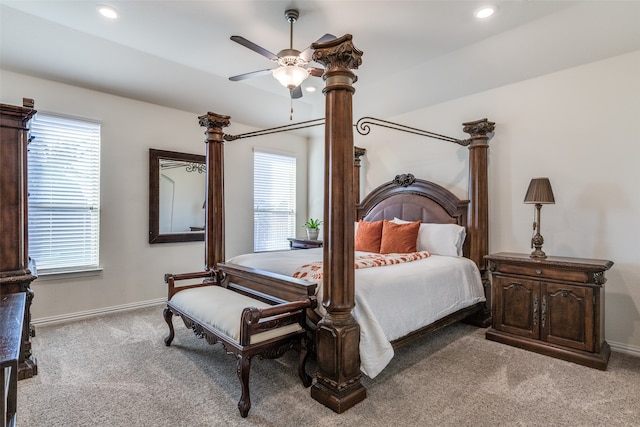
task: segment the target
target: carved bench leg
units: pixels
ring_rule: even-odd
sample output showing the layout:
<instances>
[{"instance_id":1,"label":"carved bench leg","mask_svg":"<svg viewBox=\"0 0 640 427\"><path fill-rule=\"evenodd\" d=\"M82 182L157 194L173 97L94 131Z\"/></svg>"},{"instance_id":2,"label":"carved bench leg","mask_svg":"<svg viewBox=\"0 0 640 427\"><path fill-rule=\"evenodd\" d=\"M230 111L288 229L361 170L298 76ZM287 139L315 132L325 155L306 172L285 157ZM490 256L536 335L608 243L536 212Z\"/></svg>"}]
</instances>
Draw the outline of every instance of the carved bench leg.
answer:
<instances>
[{"instance_id":1,"label":"carved bench leg","mask_svg":"<svg viewBox=\"0 0 640 427\"><path fill-rule=\"evenodd\" d=\"M307 387L311 386L312 382L312 377L306 373L306 363L309 355L308 348L308 339L306 335L302 335L300 342L300 351L298 369L298 374L304 386Z\"/></svg>"},{"instance_id":2,"label":"carved bench leg","mask_svg":"<svg viewBox=\"0 0 640 427\"><path fill-rule=\"evenodd\" d=\"M174 338L175 334L172 320L173 314L169 307L166 307L163 313L165 321L168 325L169 329L169 334L164 340L166 346L170 346L172 341Z\"/></svg>"},{"instance_id":3,"label":"carved bench leg","mask_svg":"<svg viewBox=\"0 0 640 427\"><path fill-rule=\"evenodd\" d=\"M241 397L238 403L238 408L242 417L247 417L249 411L251 406L249 387L249 377L251 361L251 357L243 357L242 355L238 355L237 374L241 384L242 392Z\"/></svg>"}]
</instances>

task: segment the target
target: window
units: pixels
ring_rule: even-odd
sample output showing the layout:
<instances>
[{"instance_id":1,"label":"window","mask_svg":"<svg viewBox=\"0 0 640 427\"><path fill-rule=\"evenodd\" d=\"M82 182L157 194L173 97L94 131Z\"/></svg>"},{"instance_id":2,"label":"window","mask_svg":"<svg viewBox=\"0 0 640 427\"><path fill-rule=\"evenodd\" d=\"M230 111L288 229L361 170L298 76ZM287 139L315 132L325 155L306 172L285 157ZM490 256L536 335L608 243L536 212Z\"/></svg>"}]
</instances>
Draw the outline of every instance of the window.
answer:
<instances>
[{"instance_id":1,"label":"window","mask_svg":"<svg viewBox=\"0 0 640 427\"><path fill-rule=\"evenodd\" d=\"M28 150L28 206L29 256L34 259L39 272L62 272L97 269L99 265L100 139L101 124L94 122L46 114L38 113L31 123L31 140Z\"/></svg>"},{"instance_id":2,"label":"window","mask_svg":"<svg viewBox=\"0 0 640 427\"><path fill-rule=\"evenodd\" d=\"M296 159L293 155L271 152L254 148L254 252L289 249L288 237L295 237L296 205Z\"/></svg>"}]
</instances>

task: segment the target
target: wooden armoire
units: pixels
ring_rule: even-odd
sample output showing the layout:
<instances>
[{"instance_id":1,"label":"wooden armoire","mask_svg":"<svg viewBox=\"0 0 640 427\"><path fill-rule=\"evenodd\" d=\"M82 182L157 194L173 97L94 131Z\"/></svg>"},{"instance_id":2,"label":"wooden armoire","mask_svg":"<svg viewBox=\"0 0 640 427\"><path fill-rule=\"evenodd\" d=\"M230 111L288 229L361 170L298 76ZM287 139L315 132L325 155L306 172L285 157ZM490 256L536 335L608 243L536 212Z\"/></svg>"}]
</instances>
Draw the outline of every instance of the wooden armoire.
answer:
<instances>
[{"instance_id":1,"label":"wooden armoire","mask_svg":"<svg viewBox=\"0 0 640 427\"><path fill-rule=\"evenodd\" d=\"M30 338L34 335L34 330L30 322L30 308L33 297L33 292L30 287L32 281L36 278L34 264L30 262L28 254L27 177L27 146L29 139L28 128L29 122L35 113L33 100L23 98L23 107L0 104L0 295L22 292L26 293L26 303L19 360L18 379L29 378L37 374L37 364L32 354Z\"/></svg>"}]
</instances>

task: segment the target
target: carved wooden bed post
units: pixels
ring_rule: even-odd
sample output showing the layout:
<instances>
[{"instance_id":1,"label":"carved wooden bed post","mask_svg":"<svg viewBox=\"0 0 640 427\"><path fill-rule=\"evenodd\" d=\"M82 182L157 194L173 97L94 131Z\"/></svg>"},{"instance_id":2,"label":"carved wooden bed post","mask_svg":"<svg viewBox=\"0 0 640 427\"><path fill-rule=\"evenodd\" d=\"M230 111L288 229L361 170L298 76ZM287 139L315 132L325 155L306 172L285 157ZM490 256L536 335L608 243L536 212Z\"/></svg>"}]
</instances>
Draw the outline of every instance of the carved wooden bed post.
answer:
<instances>
[{"instance_id":1,"label":"carved wooden bed post","mask_svg":"<svg viewBox=\"0 0 640 427\"><path fill-rule=\"evenodd\" d=\"M205 270L215 269L218 262L225 262L224 211L224 151L223 128L228 126L230 122L230 117L209 112L205 115L199 116L200 125L207 128L205 132L206 137L205 142L207 144L206 157L207 174L206 197L205 256Z\"/></svg>"},{"instance_id":2,"label":"carved wooden bed post","mask_svg":"<svg viewBox=\"0 0 640 427\"><path fill-rule=\"evenodd\" d=\"M357 79L351 69L357 69L361 62L362 53L352 44L352 35L348 34L340 38L324 43L314 43L314 60L325 65L324 79L326 83L323 91L326 99L325 148L324 249L323 255L324 269L323 302L326 313L318 325L316 337L318 365L317 380L311 390L311 396L339 414L366 398L366 390L359 381L361 377L359 352L360 328L351 313L355 304L354 291L354 240L353 225L355 218L354 212L353 171L354 151L352 117L352 97L355 90L352 85Z\"/></svg>"},{"instance_id":3,"label":"carved wooden bed post","mask_svg":"<svg viewBox=\"0 0 640 427\"><path fill-rule=\"evenodd\" d=\"M469 256L477 265L481 273L486 297L485 309L472 322L481 326L487 326L490 321L491 294L485 257L488 253L488 150L490 136L486 135L494 131L495 123L484 119L463 123L463 132L470 134L469 155L469 181L468 185L469 197L472 202L468 214L468 231L471 244L469 252Z\"/></svg>"},{"instance_id":4,"label":"carved wooden bed post","mask_svg":"<svg viewBox=\"0 0 640 427\"><path fill-rule=\"evenodd\" d=\"M483 256L488 254L488 176L487 172L488 144L490 138L487 134L493 132L495 123L484 119L476 121L463 123L463 132L470 134L469 155L469 197L472 201L469 216L469 232L471 236L470 258L475 262L480 270L486 270L486 262Z\"/></svg>"}]
</instances>

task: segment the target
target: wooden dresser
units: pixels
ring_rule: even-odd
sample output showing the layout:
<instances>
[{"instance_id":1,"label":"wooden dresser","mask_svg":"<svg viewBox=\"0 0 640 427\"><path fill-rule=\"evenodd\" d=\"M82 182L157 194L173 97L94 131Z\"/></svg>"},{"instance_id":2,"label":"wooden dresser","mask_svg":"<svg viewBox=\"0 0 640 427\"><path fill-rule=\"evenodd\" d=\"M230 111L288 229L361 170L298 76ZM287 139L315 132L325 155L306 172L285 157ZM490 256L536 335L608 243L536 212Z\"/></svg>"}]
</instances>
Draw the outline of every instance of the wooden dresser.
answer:
<instances>
[{"instance_id":1,"label":"wooden dresser","mask_svg":"<svg viewBox=\"0 0 640 427\"><path fill-rule=\"evenodd\" d=\"M25 99L23 107L0 104L0 256L0 297L4 295L25 292L26 299L18 373L18 379L29 378L38 373L35 359L32 355L30 338L35 333L30 323L30 307L34 295L29 285L37 277L28 257L27 206L27 161L28 123L36 111L33 108L33 100Z\"/></svg>"},{"instance_id":2,"label":"wooden dresser","mask_svg":"<svg viewBox=\"0 0 640 427\"><path fill-rule=\"evenodd\" d=\"M492 325L485 338L605 371L610 355L610 348L604 338L604 295L605 271L612 267L613 262L605 260L553 257L534 259L527 254L509 253L497 253L485 257L489 262L492 286Z\"/></svg>"}]
</instances>

